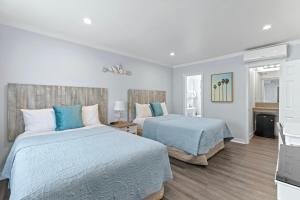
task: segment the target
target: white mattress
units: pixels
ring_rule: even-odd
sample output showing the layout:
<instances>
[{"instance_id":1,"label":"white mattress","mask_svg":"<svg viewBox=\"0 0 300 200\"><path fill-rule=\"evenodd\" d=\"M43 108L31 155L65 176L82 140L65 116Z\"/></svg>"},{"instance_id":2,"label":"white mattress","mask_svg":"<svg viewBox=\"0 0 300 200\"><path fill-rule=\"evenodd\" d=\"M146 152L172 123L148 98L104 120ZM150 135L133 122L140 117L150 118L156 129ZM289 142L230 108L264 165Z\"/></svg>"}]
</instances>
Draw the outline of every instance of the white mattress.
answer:
<instances>
[{"instance_id":1,"label":"white mattress","mask_svg":"<svg viewBox=\"0 0 300 200\"><path fill-rule=\"evenodd\" d=\"M18 138L30 137L43 135L52 134L56 134L60 132L68 132L74 130L87 129L91 129L91 128L104 126L106 125L100 124L96 124L98 125L93 125L80 128L74 129L70 129L62 131L55 131L39 132L25 132L19 135Z\"/></svg>"},{"instance_id":2,"label":"white mattress","mask_svg":"<svg viewBox=\"0 0 300 200\"><path fill-rule=\"evenodd\" d=\"M143 125L145 120L153 117L147 117L145 118L137 118L133 120L134 121L132 122L137 124L139 129L143 129Z\"/></svg>"}]
</instances>

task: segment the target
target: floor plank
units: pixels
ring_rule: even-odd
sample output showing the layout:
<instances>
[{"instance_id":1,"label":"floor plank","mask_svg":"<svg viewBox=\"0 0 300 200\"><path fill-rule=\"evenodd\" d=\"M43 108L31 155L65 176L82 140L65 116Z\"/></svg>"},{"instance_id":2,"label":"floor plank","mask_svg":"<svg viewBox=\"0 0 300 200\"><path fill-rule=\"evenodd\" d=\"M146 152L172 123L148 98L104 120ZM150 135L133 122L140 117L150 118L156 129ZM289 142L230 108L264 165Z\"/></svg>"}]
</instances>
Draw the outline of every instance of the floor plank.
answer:
<instances>
[{"instance_id":1,"label":"floor plank","mask_svg":"<svg viewBox=\"0 0 300 200\"><path fill-rule=\"evenodd\" d=\"M7 188L8 183L7 180L1 180L0 183L0 200L8 200L9 198L9 192Z\"/></svg>"},{"instance_id":2,"label":"floor plank","mask_svg":"<svg viewBox=\"0 0 300 200\"><path fill-rule=\"evenodd\" d=\"M174 159L171 159L172 168L174 179L165 185L165 193L164 200L262 200L276 200L276 188L274 183L274 179L277 157L277 140L258 137L254 137L249 145L246 145L228 142L225 149L209 160L209 165L206 167L201 167L188 164L182 162Z\"/></svg>"},{"instance_id":3,"label":"floor plank","mask_svg":"<svg viewBox=\"0 0 300 200\"><path fill-rule=\"evenodd\" d=\"M171 158L171 163L174 179L165 185L165 195L163 200L263 200L276 200L276 188L274 184L274 176L276 167L277 155L277 140L258 137L254 137L249 145L245 145L234 143L227 143L225 149L209 160L209 166L205 167L191 165ZM0 185L0 200L4 200L8 199L8 193L6 188L7 182L1 180Z\"/></svg>"}]
</instances>

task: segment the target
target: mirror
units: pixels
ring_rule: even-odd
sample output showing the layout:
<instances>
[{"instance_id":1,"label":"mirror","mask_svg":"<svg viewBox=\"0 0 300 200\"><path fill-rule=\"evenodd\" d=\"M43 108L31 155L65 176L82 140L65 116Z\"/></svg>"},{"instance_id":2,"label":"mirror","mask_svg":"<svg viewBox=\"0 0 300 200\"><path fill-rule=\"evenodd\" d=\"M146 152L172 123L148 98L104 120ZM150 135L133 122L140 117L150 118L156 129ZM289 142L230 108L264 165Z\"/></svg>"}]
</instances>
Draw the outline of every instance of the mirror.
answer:
<instances>
[{"instance_id":1,"label":"mirror","mask_svg":"<svg viewBox=\"0 0 300 200\"><path fill-rule=\"evenodd\" d=\"M279 78L280 74L279 70L271 71L262 71L258 70L256 71L255 80L255 102L270 103L278 103L279 101L279 82L280 84Z\"/></svg>"},{"instance_id":2,"label":"mirror","mask_svg":"<svg viewBox=\"0 0 300 200\"><path fill-rule=\"evenodd\" d=\"M279 101L279 79L263 79L262 82L262 86L263 86L262 90L262 94L263 102L268 103L278 103Z\"/></svg>"}]
</instances>

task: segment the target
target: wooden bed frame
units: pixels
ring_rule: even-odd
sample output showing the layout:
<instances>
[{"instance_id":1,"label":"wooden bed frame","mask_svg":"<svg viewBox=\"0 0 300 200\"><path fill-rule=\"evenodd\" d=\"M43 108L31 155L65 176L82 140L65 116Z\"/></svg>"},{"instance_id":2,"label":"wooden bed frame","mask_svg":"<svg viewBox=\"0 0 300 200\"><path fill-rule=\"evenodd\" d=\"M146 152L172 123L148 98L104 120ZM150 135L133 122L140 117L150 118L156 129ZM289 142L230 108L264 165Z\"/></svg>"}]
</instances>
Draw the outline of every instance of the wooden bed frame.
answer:
<instances>
[{"instance_id":1,"label":"wooden bed frame","mask_svg":"<svg viewBox=\"0 0 300 200\"><path fill-rule=\"evenodd\" d=\"M224 143L223 141L219 143L214 147L215 148L210 149L208 153L201 155L196 156L189 154L181 150L177 149L173 147L168 147L168 152L170 156L179 160L189 163L197 165L201 165L206 166L208 165L208 160L220 151L224 149Z\"/></svg>"},{"instance_id":2,"label":"wooden bed frame","mask_svg":"<svg viewBox=\"0 0 300 200\"><path fill-rule=\"evenodd\" d=\"M12 142L20 134L24 132L24 122L22 113L20 109L41 109L50 108L55 105L77 105L79 104L84 106L98 104L99 112L99 119L103 124L107 124L108 100L108 90L105 88L72 87L68 86L35 85L25 84L14 84L8 83L8 97L7 101L8 107L8 121L7 119L8 126L8 139Z\"/></svg>"},{"instance_id":3,"label":"wooden bed frame","mask_svg":"<svg viewBox=\"0 0 300 200\"><path fill-rule=\"evenodd\" d=\"M22 113L20 109L40 109L49 108L55 105L77 105L79 104L85 106L89 105L98 104L99 108L99 119L103 124L107 124L108 102L108 88L97 88L79 87L61 86L41 85L19 84L15 84L9 83L7 93L8 91L8 101L7 99L8 108L7 112L8 116L8 137L9 141L13 142L16 137L20 134L24 132L24 122ZM145 199L146 200L158 200L163 198L164 192L164 185L162 188ZM7 181L3 183L7 185ZM8 190L6 187L4 190Z\"/></svg>"},{"instance_id":4,"label":"wooden bed frame","mask_svg":"<svg viewBox=\"0 0 300 200\"><path fill-rule=\"evenodd\" d=\"M135 118L136 114L135 105L137 103L144 104L148 104L148 103L157 101L160 102L166 102L166 91L148 90L143 90L129 89L128 92L128 119L131 123ZM216 154L223 149L225 148L224 143L223 141L219 143L206 154L195 156L188 154L185 152L179 149L177 149L173 147L168 147L168 151L169 155L170 156L176 159L189 163L197 165L204 165L204 166L208 165L208 159L215 155ZM142 135L142 129L138 128L138 135Z\"/></svg>"},{"instance_id":5,"label":"wooden bed frame","mask_svg":"<svg viewBox=\"0 0 300 200\"><path fill-rule=\"evenodd\" d=\"M144 199L145 200L159 200L163 198L164 194L164 186L162 186L160 190L157 192L156 192L149 196Z\"/></svg>"},{"instance_id":6,"label":"wooden bed frame","mask_svg":"<svg viewBox=\"0 0 300 200\"><path fill-rule=\"evenodd\" d=\"M0 183L0 200L9 200L9 193L8 184L8 180L1 180ZM164 187L163 185L159 191L152 194L144 199L145 200L161 200L163 198L164 194Z\"/></svg>"}]
</instances>

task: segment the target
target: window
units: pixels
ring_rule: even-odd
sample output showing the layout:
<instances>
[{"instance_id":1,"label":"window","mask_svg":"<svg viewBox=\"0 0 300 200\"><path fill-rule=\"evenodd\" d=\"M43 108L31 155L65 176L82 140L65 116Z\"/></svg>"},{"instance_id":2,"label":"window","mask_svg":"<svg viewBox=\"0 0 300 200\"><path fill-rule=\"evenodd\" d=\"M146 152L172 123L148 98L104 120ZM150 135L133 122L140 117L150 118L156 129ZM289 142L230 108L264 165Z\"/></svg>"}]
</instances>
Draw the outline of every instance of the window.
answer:
<instances>
[{"instance_id":1,"label":"window","mask_svg":"<svg viewBox=\"0 0 300 200\"><path fill-rule=\"evenodd\" d=\"M202 75L200 74L198 75L185 76L185 108L184 106L185 111L185 115L190 116L202 116Z\"/></svg>"}]
</instances>

